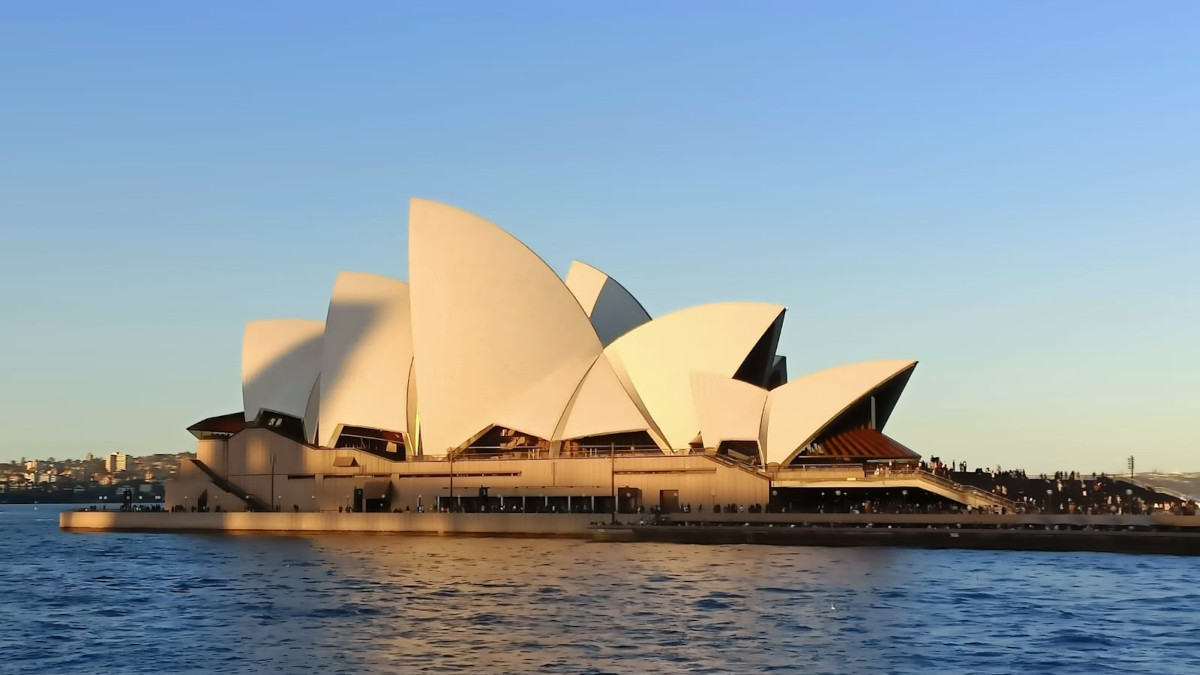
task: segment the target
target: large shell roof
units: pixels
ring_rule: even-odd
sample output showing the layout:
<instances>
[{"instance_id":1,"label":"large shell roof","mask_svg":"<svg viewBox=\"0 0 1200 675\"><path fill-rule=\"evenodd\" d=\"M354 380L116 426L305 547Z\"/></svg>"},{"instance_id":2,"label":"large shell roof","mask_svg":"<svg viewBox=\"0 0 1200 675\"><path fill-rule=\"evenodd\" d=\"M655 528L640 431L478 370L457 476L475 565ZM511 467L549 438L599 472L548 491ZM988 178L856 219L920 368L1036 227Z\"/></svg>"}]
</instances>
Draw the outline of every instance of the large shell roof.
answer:
<instances>
[{"instance_id":1,"label":"large shell roof","mask_svg":"<svg viewBox=\"0 0 1200 675\"><path fill-rule=\"evenodd\" d=\"M767 399L763 420L767 463L787 464L796 453L815 439L825 427L838 418L841 413L888 382L914 369L918 362L910 360L880 360L840 366L820 371L794 380L771 391Z\"/></svg>"},{"instance_id":2,"label":"large shell roof","mask_svg":"<svg viewBox=\"0 0 1200 675\"><path fill-rule=\"evenodd\" d=\"M323 322L303 319L269 319L249 323L245 328L242 347L242 386L245 420L254 421L264 409L302 419L311 417L310 402L320 370L322 347L325 326ZM310 439L314 430L315 423L311 422L305 427Z\"/></svg>"},{"instance_id":3,"label":"large shell roof","mask_svg":"<svg viewBox=\"0 0 1200 675\"><path fill-rule=\"evenodd\" d=\"M413 360L409 287L407 283L385 277L357 272L343 272L338 275L329 304L322 350L319 411L320 445L332 447L344 426L366 427L402 433L408 432L407 407L409 373Z\"/></svg>"},{"instance_id":4,"label":"large shell roof","mask_svg":"<svg viewBox=\"0 0 1200 675\"><path fill-rule=\"evenodd\" d=\"M413 199L410 212L409 253L414 352L424 447L437 455L460 446L492 425L505 426L549 440L576 388L603 348L582 308L554 271L531 250L504 230L468 212L442 204Z\"/></svg>"},{"instance_id":5,"label":"large shell roof","mask_svg":"<svg viewBox=\"0 0 1200 675\"><path fill-rule=\"evenodd\" d=\"M711 448L727 440L758 441L765 462L786 462L850 407L893 380L892 405L915 361L875 361L821 371L767 391L757 379L780 361L774 349L785 308L776 304L731 302L689 307L652 320L630 292L595 267L575 261L564 281L537 255L509 233L479 217L455 207L420 199L411 202L409 236L410 283L364 273L344 272L336 279L325 322L289 318L249 323L243 343L242 370L245 420L253 421L263 409L303 418L309 441L330 447L344 426L363 427L402 434L409 446L437 456L465 447L496 425L552 442L644 430L665 452L684 452L698 436Z\"/></svg>"},{"instance_id":6,"label":"large shell roof","mask_svg":"<svg viewBox=\"0 0 1200 675\"><path fill-rule=\"evenodd\" d=\"M606 346L635 328L651 320L650 316L633 295L619 283L597 268L579 261L572 261L565 282L588 316L602 344Z\"/></svg>"},{"instance_id":7,"label":"large shell roof","mask_svg":"<svg viewBox=\"0 0 1200 675\"><path fill-rule=\"evenodd\" d=\"M657 423L670 449L683 450L700 431L692 390L691 377L693 372L705 372L731 378L765 333L785 310L777 304L746 303L718 303L688 308L664 316L643 325L618 339L605 350L623 380L632 390L645 413Z\"/></svg>"}]
</instances>

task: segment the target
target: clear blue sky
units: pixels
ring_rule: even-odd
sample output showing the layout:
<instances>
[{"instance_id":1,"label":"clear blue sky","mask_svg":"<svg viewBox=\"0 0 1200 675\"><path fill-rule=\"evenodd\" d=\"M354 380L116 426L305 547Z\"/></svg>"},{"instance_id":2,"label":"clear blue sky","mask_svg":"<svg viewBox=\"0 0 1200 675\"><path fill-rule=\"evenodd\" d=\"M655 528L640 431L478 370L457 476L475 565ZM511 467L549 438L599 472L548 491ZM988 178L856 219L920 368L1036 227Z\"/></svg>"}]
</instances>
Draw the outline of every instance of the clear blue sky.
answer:
<instances>
[{"instance_id":1,"label":"clear blue sky","mask_svg":"<svg viewBox=\"0 0 1200 675\"><path fill-rule=\"evenodd\" d=\"M240 408L239 351L244 322L267 317L322 317L338 269L406 276L406 200L418 195L471 209L516 234L560 271L576 256L612 273L656 315L697 303L741 299L779 302L790 308L782 342L793 376L849 361L909 357L921 360L888 433L926 455L1033 469L1121 470L1132 452L1143 470L1200 470L1200 3L1079 2L235 3L6 2L0 13L0 459L189 450L188 423Z\"/></svg>"}]
</instances>

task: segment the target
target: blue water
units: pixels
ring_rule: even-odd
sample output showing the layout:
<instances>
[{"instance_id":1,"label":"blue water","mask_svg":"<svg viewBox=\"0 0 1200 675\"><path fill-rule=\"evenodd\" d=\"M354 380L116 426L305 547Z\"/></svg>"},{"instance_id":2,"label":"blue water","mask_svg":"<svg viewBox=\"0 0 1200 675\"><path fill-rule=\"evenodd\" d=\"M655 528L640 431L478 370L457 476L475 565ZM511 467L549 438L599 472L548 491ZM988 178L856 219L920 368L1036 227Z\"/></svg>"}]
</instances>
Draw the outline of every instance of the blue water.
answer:
<instances>
[{"instance_id":1,"label":"blue water","mask_svg":"<svg viewBox=\"0 0 1200 675\"><path fill-rule=\"evenodd\" d=\"M1200 673L1200 620L1195 558L1102 554L610 544L558 540L368 536L229 536L161 534L76 534L57 531L57 507L0 506L0 608L0 673L759 673Z\"/></svg>"}]
</instances>

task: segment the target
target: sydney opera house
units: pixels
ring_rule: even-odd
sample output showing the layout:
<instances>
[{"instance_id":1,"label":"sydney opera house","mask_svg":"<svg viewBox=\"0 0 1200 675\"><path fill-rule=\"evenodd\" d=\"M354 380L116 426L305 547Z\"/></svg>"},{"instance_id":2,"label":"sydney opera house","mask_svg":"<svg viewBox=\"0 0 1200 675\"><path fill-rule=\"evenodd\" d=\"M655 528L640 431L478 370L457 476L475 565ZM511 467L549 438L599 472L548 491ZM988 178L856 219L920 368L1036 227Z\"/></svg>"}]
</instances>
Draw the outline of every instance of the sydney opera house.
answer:
<instances>
[{"instance_id":1,"label":"sydney opera house","mask_svg":"<svg viewBox=\"0 0 1200 675\"><path fill-rule=\"evenodd\" d=\"M588 264L573 262L565 280L514 236L477 216L437 202L413 200L409 219L409 281L343 271L334 282L325 320L265 319L246 326L241 357L243 411L202 420L188 429L198 438L197 456L168 487L167 504L186 509L336 511L411 511L439 509L597 512L695 508L714 504L767 505L783 490L865 486L882 471L900 473L920 460L917 454L882 433L917 362L885 360L846 365L789 379L787 357L776 352L786 308L754 301L700 305L653 318L620 283ZM918 479L912 486L967 503L966 496Z\"/></svg>"}]
</instances>

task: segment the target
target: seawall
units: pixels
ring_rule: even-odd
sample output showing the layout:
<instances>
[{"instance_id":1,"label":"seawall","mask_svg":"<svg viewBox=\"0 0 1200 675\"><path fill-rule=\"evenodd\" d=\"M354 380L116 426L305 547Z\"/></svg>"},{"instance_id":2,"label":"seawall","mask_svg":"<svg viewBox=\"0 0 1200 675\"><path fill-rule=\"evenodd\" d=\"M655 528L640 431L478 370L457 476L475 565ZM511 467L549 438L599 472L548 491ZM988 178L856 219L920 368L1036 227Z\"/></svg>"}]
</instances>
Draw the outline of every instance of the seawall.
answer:
<instances>
[{"instance_id":1,"label":"seawall","mask_svg":"<svg viewBox=\"0 0 1200 675\"><path fill-rule=\"evenodd\" d=\"M1200 555L1200 516L1179 516L1163 513L1148 515L920 514L674 514L666 524L651 525L645 516L621 515L621 525L607 525L609 514L443 513L215 512L195 513L97 511L65 511L60 514L60 528L72 531L192 532L286 534L359 533L406 535L559 537L586 538L603 542L657 542L699 544L757 544L807 546L880 546L1001 550L1084 551Z\"/></svg>"}]
</instances>

